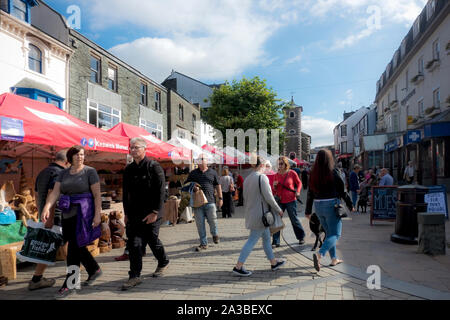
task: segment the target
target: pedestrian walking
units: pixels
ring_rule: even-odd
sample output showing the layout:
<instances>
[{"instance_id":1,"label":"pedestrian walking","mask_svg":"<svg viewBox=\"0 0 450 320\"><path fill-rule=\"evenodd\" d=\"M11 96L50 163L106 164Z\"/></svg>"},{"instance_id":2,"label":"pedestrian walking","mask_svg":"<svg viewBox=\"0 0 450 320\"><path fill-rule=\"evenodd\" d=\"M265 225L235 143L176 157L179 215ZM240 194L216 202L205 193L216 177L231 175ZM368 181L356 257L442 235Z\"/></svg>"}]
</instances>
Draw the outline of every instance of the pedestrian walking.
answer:
<instances>
[{"instance_id":1,"label":"pedestrian walking","mask_svg":"<svg viewBox=\"0 0 450 320\"><path fill-rule=\"evenodd\" d=\"M238 203L237 205L238 207L243 206L243 188L244 180L242 176L238 173L235 173L236 188L236 192L238 192Z\"/></svg>"},{"instance_id":2,"label":"pedestrian walking","mask_svg":"<svg viewBox=\"0 0 450 320\"><path fill-rule=\"evenodd\" d=\"M279 199L279 205L283 212L287 210L292 225L297 239L300 245L304 244L305 233L297 213L297 199L300 195L302 183L297 174L290 169L289 161L287 157L280 157L278 162L279 166L279 170L274 179L274 187L275 193ZM280 240L281 232L278 232L273 235L273 245L276 247L280 247Z\"/></svg>"},{"instance_id":3,"label":"pedestrian walking","mask_svg":"<svg viewBox=\"0 0 450 320\"><path fill-rule=\"evenodd\" d=\"M344 190L344 184L337 170L334 170L334 162L333 157L330 151L325 149L318 152L315 164L311 174L310 184L310 188L308 192L307 204L305 214L310 221L313 204L315 208L315 212L319 218L321 224L324 228L326 233L326 237L318 254L313 254L315 270L320 271L321 266L320 261L329 251L331 259L331 266L336 266L344 261L337 259L336 250L336 243L342 235L342 223L341 219L338 215L337 209L340 203L339 199L343 199L350 210L354 211L354 207L350 198Z\"/></svg>"},{"instance_id":4,"label":"pedestrian walking","mask_svg":"<svg viewBox=\"0 0 450 320\"><path fill-rule=\"evenodd\" d=\"M134 161L126 167L123 176L123 205L125 213L130 265L129 280L122 286L122 290L128 290L138 285L142 282L141 278L143 249L148 244L158 262L157 267L152 277L161 277L167 269L169 264L169 260L167 256L163 245L159 238L159 232L164 214L165 184L165 175L163 170L158 162L148 159L145 154L147 143L143 138L134 138L130 140L130 153Z\"/></svg>"},{"instance_id":5,"label":"pedestrian walking","mask_svg":"<svg viewBox=\"0 0 450 320\"><path fill-rule=\"evenodd\" d=\"M341 178L344 184L344 188L346 188L346 183L347 185L346 178L346 174L344 170L341 162L339 162L336 166L336 167Z\"/></svg>"},{"instance_id":6,"label":"pedestrian walking","mask_svg":"<svg viewBox=\"0 0 450 320\"><path fill-rule=\"evenodd\" d=\"M223 203L222 212L222 217L225 218L231 218L233 213L234 213L234 205L232 197L232 194L235 190L233 179L230 177L228 169L223 169L222 171L222 175L219 179L219 182L221 186L222 192Z\"/></svg>"},{"instance_id":7,"label":"pedestrian walking","mask_svg":"<svg viewBox=\"0 0 450 320\"><path fill-rule=\"evenodd\" d=\"M263 246L267 258L270 262L272 271L275 271L285 264L285 260L277 260L274 255L271 245L270 228L263 225L262 218L263 212L267 212L270 208L273 214L284 215L280 207L279 207L272 194L268 177L264 174L265 170L264 160L257 156L254 171L244 180L244 210L245 224L246 228L250 230L250 234L246 243L242 249L236 265L233 270L233 273L239 276L249 276L253 273L245 269L244 266L245 262L251 253L257 242L262 238Z\"/></svg>"},{"instance_id":8,"label":"pedestrian walking","mask_svg":"<svg viewBox=\"0 0 450 320\"><path fill-rule=\"evenodd\" d=\"M47 200L47 198L54 188L58 177L61 172L68 167L67 158L66 156L67 150L63 150L56 152L55 161L46 168L40 172L36 179L35 186L35 190L37 193L37 202L38 212L42 221L42 213ZM46 279L43 275L47 267L45 264L37 264L35 270L34 276L29 283L28 288L31 291L51 287L55 284L55 279ZM50 215L45 224L45 228L50 229L55 225L61 226L61 210L53 206L50 210Z\"/></svg>"},{"instance_id":9,"label":"pedestrian walking","mask_svg":"<svg viewBox=\"0 0 450 320\"><path fill-rule=\"evenodd\" d=\"M308 170L306 166L305 165L302 169L300 177L302 182L302 187L305 191L308 190L309 174Z\"/></svg>"},{"instance_id":10,"label":"pedestrian walking","mask_svg":"<svg viewBox=\"0 0 450 320\"><path fill-rule=\"evenodd\" d=\"M389 169L385 168L382 168L380 172L380 179L379 186L392 186L394 185L394 181L392 176L389 173Z\"/></svg>"},{"instance_id":11,"label":"pedestrian walking","mask_svg":"<svg viewBox=\"0 0 450 320\"><path fill-rule=\"evenodd\" d=\"M88 273L88 279L83 285L92 285L96 279L102 275L102 270L96 261L88 250L86 246L100 236L101 232L99 227L101 223L101 203L100 180L96 170L94 168L84 165L85 153L85 149L80 146L74 146L67 151L67 159L71 167L62 171L58 177L53 190L49 196L42 212L43 220L46 224L50 217L50 210L59 198L59 206L62 210L62 221L63 241L68 242L67 267L74 266L79 268L81 262ZM75 274L75 272L68 273L63 285L58 292L57 297L61 298L73 293L75 289L69 288L67 282L69 277Z\"/></svg>"},{"instance_id":12,"label":"pedestrian walking","mask_svg":"<svg viewBox=\"0 0 450 320\"><path fill-rule=\"evenodd\" d=\"M412 161L410 161L409 160L408 165L405 169L403 178L407 184L412 184L414 181L415 173L415 169Z\"/></svg>"},{"instance_id":13,"label":"pedestrian walking","mask_svg":"<svg viewBox=\"0 0 450 320\"><path fill-rule=\"evenodd\" d=\"M216 200L214 194L214 189L215 189L220 198L218 203L219 207L223 207L222 191L218 176L216 171L208 167L208 156L201 154L198 160L198 168L192 171L189 175L185 183L194 182L199 184L208 202L204 205L198 208L194 208L195 220L200 240L200 245L196 247L196 251L202 251L208 249L208 243L206 231L205 220L207 220L209 225L211 234L213 237L213 243L218 244L220 240L218 232L217 215ZM194 192L197 192L196 187L194 187Z\"/></svg>"},{"instance_id":14,"label":"pedestrian walking","mask_svg":"<svg viewBox=\"0 0 450 320\"><path fill-rule=\"evenodd\" d=\"M359 181L358 175L361 170L361 168L358 164L354 165L353 171L350 173L349 180L349 191L351 192L352 202L354 207L356 206L358 198L358 191L360 190Z\"/></svg>"}]
</instances>

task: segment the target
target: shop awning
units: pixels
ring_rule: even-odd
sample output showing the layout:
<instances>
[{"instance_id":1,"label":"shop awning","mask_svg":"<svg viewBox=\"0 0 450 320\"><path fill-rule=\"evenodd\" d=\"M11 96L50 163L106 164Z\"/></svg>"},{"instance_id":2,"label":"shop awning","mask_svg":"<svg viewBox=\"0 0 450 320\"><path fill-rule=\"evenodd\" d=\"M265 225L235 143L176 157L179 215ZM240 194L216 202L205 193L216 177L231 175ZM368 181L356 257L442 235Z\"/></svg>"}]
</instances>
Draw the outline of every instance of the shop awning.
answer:
<instances>
[{"instance_id":1,"label":"shop awning","mask_svg":"<svg viewBox=\"0 0 450 320\"><path fill-rule=\"evenodd\" d=\"M63 111L52 105L9 93L0 95L0 140L53 146L65 148L71 147L75 145L82 145L87 151L99 151L128 154L129 140L119 135L112 134L97 128Z\"/></svg>"},{"instance_id":2,"label":"shop awning","mask_svg":"<svg viewBox=\"0 0 450 320\"><path fill-rule=\"evenodd\" d=\"M138 137L144 138L147 142L147 148L146 150L147 156L151 157L159 161L167 161L171 160L182 161L186 162L190 161L190 151L187 149L175 146L160 140L142 128L128 124L124 123L120 123L108 131L109 133L122 136L128 140L133 138Z\"/></svg>"}]
</instances>

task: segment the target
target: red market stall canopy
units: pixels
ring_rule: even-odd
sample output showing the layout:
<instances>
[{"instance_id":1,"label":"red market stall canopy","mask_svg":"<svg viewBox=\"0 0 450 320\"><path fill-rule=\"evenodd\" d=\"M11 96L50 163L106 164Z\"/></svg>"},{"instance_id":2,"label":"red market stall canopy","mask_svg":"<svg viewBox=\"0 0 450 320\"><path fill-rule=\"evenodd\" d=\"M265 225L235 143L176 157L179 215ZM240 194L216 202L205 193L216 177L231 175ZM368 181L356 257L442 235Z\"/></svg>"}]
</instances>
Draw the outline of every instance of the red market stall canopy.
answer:
<instances>
[{"instance_id":1,"label":"red market stall canopy","mask_svg":"<svg viewBox=\"0 0 450 320\"><path fill-rule=\"evenodd\" d=\"M175 146L162 141L152 135L144 129L139 127L124 123L120 123L108 131L109 133L119 135L128 139L139 137L144 138L147 142L147 148L146 152L148 156L160 161L166 161L173 160L177 165L179 161L180 162L189 163L191 158L191 151L187 149L180 147Z\"/></svg>"},{"instance_id":2,"label":"red market stall canopy","mask_svg":"<svg viewBox=\"0 0 450 320\"><path fill-rule=\"evenodd\" d=\"M81 145L88 151L99 151L117 153L128 154L129 140L125 137L109 133L93 126L59 109L53 105L37 101L13 94L5 93L0 96L0 140L28 143L32 144L53 146L65 148L77 145Z\"/></svg>"}]
</instances>

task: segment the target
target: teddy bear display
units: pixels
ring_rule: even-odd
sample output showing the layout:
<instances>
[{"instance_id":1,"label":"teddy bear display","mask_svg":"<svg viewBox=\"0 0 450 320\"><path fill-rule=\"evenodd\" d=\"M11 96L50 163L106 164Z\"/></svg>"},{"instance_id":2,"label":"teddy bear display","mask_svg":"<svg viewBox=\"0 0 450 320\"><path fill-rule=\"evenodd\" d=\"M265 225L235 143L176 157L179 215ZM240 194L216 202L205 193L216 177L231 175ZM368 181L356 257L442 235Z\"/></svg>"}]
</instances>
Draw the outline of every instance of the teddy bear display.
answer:
<instances>
[{"instance_id":1,"label":"teddy bear display","mask_svg":"<svg viewBox=\"0 0 450 320\"><path fill-rule=\"evenodd\" d=\"M106 253L111 251L112 250L111 231L109 224L109 217L107 214L103 214L101 220L102 221L101 226L101 236L99 241L99 245L100 253Z\"/></svg>"},{"instance_id":2,"label":"teddy bear display","mask_svg":"<svg viewBox=\"0 0 450 320\"><path fill-rule=\"evenodd\" d=\"M112 246L113 249L121 248L125 247L125 241L123 237L125 232L125 227L121 220L123 216L123 213L119 211L112 211L109 215L109 224L111 236Z\"/></svg>"}]
</instances>

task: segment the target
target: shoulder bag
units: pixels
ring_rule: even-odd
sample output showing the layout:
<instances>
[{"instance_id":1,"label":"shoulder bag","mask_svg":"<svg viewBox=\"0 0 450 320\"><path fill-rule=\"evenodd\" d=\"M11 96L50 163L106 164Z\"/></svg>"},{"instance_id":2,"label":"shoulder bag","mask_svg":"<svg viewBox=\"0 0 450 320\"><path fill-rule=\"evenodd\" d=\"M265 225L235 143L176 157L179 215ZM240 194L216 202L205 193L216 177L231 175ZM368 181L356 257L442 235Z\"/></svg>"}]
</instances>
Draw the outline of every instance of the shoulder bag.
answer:
<instances>
[{"instance_id":1,"label":"shoulder bag","mask_svg":"<svg viewBox=\"0 0 450 320\"><path fill-rule=\"evenodd\" d=\"M273 225L275 221L275 218L273 214L270 210L266 211L264 209L263 201L261 201L262 211L262 220L263 224L265 227L269 227ZM261 196L264 200L264 198L261 191L261 175L259 178L259 188Z\"/></svg>"}]
</instances>

